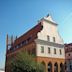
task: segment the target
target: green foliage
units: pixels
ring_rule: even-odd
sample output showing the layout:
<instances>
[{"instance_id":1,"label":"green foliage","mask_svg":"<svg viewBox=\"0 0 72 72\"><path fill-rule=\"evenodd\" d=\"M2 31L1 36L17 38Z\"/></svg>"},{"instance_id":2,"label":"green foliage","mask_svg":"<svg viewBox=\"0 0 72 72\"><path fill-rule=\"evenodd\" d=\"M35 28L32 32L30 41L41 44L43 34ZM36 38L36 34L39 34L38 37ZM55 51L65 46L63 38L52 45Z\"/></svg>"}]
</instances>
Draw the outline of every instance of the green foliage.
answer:
<instances>
[{"instance_id":1,"label":"green foliage","mask_svg":"<svg viewBox=\"0 0 72 72\"><path fill-rule=\"evenodd\" d=\"M15 58L12 59L10 65L11 63L10 68L11 66L11 72L44 72L44 70L45 70L43 65L40 63L36 63L33 59L35 58L31 58L33 57L26 52L21 52L17 54Z\"/></svg>"}]
</instances>

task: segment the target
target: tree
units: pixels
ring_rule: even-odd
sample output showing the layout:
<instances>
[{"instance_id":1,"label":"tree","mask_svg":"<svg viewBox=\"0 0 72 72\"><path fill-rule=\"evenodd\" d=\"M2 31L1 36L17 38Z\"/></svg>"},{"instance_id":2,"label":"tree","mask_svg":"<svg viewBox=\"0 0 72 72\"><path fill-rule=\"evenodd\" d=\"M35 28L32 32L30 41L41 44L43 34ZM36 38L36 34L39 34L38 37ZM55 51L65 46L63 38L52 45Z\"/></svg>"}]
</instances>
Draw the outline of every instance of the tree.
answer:
<instances>
[{"instance_id":1,"label":"tree","mask_svg":"<svg viewBox=\"0 0 72 72\"><path fill-rule=\"evenodd\" d=\"M35 62L33 57L26 52L21 52L17 54L15 58L12 58L11 63L10 61L11 72L44 72L44 70L45 70L43 65L41 63L37 63Z\"/></svg>"}]
</instances>

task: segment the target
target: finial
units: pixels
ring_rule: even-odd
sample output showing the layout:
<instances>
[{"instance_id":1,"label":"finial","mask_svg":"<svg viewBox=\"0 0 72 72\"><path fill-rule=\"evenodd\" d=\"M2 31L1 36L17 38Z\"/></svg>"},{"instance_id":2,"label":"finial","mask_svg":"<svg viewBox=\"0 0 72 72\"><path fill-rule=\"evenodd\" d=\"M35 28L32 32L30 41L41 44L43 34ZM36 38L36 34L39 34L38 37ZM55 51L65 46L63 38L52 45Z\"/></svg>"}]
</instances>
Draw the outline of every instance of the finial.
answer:
<instances>
[{"instance_id":1,"label":"finial","mask_svg":"<svg viewBox=\"0 0 72 72\"><path fill-rule=\"evenodd\" d=\"M16 38L17 40L17 35Z\"/></svg>"},{"instance_id":2,"label":"finial","mask_svg":"<svg viewBox=\"0 0 72 72\"><path fill-rule=\"evenodd\" d=\"M47 17L49 17L49 13L48 12Z\"/></svg>"},{"instance_id":3,"label":"finial","mask_svg":"<svg viewBox=\"0 0 72 72\"><path fill-rule=\"evenodd\" d=\"M13 34L11 37L11 44L13 44Z\"/></svg>"},{"instance_id":4,"label":"finial","mask_svg":"<svg viewBox=\"0 0 72 72\"><path fill-rule=\"evenodd\" d=\"M8 33L6 36L6 45L8 45Z\"/></svg>"},{"instance_id":5,"label":"finial","mask_svg":"<svg viewBox=\"0 0 72 72\"><path fill-rule=\"evenodd\" d=\"M8 33L6 36L6 53L8 49Z\"/></svg>"}]
</instances>

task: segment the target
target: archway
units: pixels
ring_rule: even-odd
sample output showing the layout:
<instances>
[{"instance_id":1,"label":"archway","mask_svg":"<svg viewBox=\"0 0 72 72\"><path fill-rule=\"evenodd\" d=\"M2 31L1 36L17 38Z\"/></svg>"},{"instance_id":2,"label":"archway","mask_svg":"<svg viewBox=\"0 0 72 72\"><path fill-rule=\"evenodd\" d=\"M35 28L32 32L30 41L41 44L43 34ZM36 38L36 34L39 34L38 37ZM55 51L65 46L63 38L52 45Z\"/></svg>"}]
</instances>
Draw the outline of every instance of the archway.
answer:
<instances>
[{"instance_id":1,"label":"archway","mask_svg":"<svg viewBox=\"0 0 72 72\"><path fill-rule=\"evenodd\" d=\"M52 72L52 63L50 61L48 64L48 72Z\"/></svg>"},{"instance_id":2,"label":"archway","mask_svg":"<svg viewBox=\"0 0 72 72\"><path fill-rule=\"evenodd\" d=\"M60 67L60 72L64 72L64 66L61 62Z\"/></svg>"},{"instance_id":3,"label":"archway","mask_svg":"<svg viewBox=\"0 0 72 72\"><path fill-rule=\"evenodd\" d=\"M56 62L54 65L54 72L58 72L58 64Z\"/></svg>"},{"instance_id":4,"label":"archway","mask_svg":"<svg viewBox=\"0 0 72 72\"><path fill-rule=\"evenodd\" d=\"M67 65L65 61L64 66L64 70L68 69L67 68Z\"/></svg>"},{"instance_id":5,"label":"archway","mask_svg":"<svg viewBox=\"0 0 72 72\"><path fill-rule=\"evenodd\" d=\"M42 64L44 68L44 72L46 72L46 65L44 61L40 63Z\"/></svg>"}]
</instances>

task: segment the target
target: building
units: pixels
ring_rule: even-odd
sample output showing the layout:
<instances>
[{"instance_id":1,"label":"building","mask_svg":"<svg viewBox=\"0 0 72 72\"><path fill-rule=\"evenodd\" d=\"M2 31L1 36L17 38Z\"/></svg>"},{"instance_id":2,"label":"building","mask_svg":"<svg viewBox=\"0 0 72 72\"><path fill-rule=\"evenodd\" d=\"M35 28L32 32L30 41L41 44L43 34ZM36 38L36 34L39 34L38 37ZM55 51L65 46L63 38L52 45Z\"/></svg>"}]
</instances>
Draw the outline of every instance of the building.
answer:
<instances>
[{"instance_id":1,"label":"building","mask_svg":"<svg viewBox=\"0 0 72 72\"><path fill-rule=\"evenodd\" d=\"M72 72L72 43L68 44L65 44L65 52L66 64L66 72Z\"/></svg>"},{"instance_id":2,"label":"building","mask_svg":"<svg viewBox=\"0 0 72 72\"><path fill-rule=\"evenodd\" d=\"M6 72L2 69L0 69L0 72Z\"/></svg>"},{"instance_id":3,"label":"building","mask_svg":"<svg viewBox=\"0 0 72 72\"><path fill-rule=\"evenodd\" d=\"M0 72L4 72L6 71L0 70Z\"/></svg>"},{"instance_id":4,"label":"building","mask_svg":"<svg viewBox=\"0 0 72 72\"><path fill-rule=\"evenodd\" d=\"M8 68L7 64L12 56L15 56L16 53L23 50L29 52L30 54L34 54L36 57L36 62L40 62L45 66L46 72L64 72L65 55L64 48L64 44L62 39L61 36L60 36L57 28L58 24L54 21L50 15L47 15L47 16L43 18L40 20L39 21L37 25L27 32L18 38L16 37L15 41L14 39L13 41L13 35L10 40L7 34L6 47L7 47L6 58L6 66L5 71L8 72L9 72L9 66Z\"/></svg>"}]
</instances>

